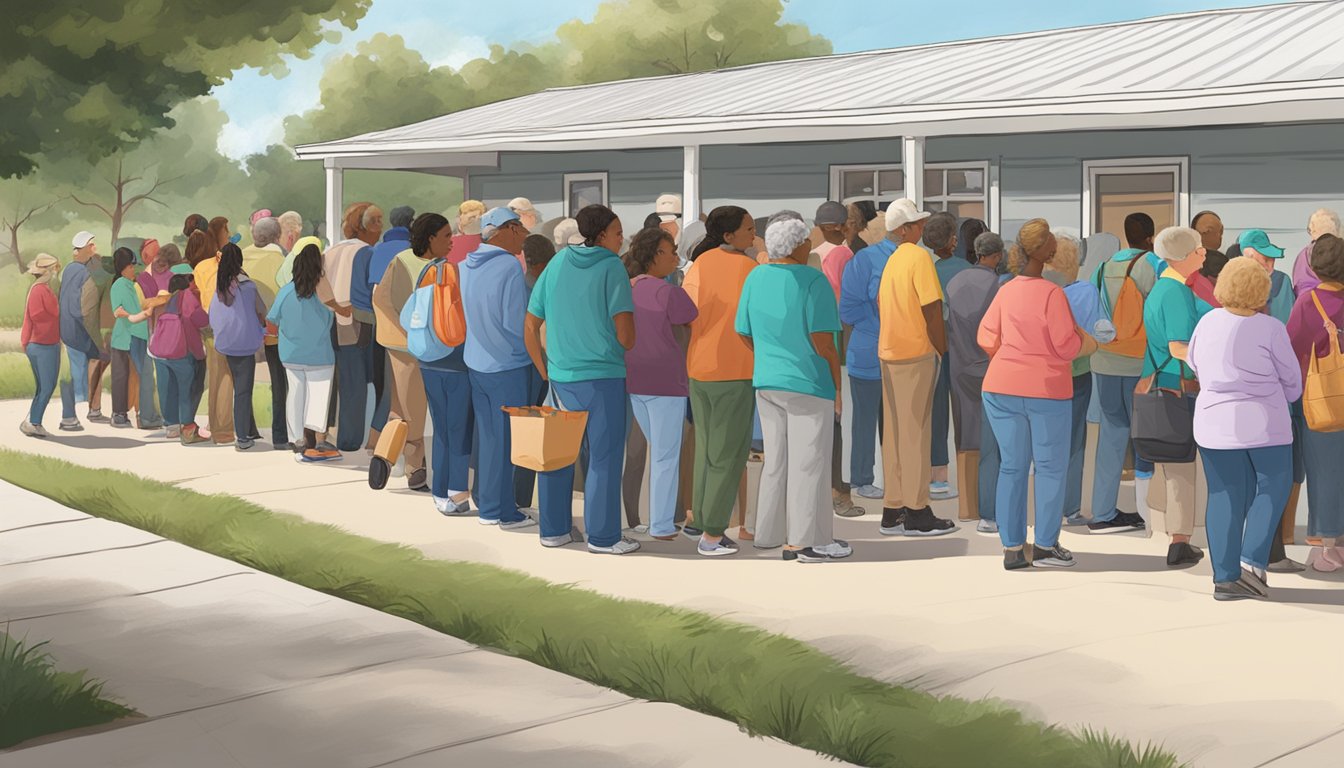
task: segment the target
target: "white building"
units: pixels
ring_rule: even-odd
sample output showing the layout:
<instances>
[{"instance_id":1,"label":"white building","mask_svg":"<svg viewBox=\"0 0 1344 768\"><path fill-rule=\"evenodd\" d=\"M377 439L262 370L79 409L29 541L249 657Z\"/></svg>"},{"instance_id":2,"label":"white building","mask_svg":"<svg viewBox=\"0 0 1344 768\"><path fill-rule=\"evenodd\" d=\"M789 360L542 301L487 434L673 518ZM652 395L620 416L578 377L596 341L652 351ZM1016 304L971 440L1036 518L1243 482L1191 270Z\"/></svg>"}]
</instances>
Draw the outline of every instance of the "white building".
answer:
<instances>
[{"instance_id":1,"label":"white building","mask_svg":"<svg viewBox=\"0 0 1344 768\"><path fill-rule=\"evenodd\" d=\"M568 215L591 201L609 204L631 228L640 226L660 192L681 192L688 217L731 202L761 217L788 206L809 214L823 199L888 201L908 196L927 208L980 218L1010 237L1026 219L1043 216L1054 225L1123 235L1120 222L1132 210L1148 211L1162 228L1207 208L1223 216L1229 246L1242 228L1263 228L1293 255L1307 243L1306 218L1318 206L1339 207L1344 194L1344 3L1336 0L1193 13L1104 25L754 65L700 73L553 89L384 131L296 148L299 159L322 159L327 169L328 221L339 221L343 168L402 169L462 177L468 197L499 205L515 196L529 197L546 218Z\"/></svg>"}]
</instances>

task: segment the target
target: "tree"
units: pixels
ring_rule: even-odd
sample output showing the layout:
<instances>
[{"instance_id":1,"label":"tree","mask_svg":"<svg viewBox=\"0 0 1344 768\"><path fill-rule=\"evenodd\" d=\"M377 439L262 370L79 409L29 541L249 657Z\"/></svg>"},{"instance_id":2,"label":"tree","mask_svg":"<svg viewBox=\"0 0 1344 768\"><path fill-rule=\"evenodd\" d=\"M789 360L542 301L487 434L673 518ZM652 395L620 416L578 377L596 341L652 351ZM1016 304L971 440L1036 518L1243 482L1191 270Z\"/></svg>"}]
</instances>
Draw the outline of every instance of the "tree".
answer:
<instances>
[{"instance_id":1,"label":"tree","mask_svg":"<svg viewBox=\"0 0 1344 768\"><path fill-rule=\"evenodd\" d=\"M113 189L113 199L104 205L91 197L87 202L77 194L71 194L70 199L77 204L97 209L109 219L111 230L110 241L114 246L118 240L124 222L131 211L142 202L151 202L163 206L163 201L154 197L161 186L177 181L181 176L165 178L150 169L135 172L154 176L152 183L140 175L128 176L123 157L117 156L115 160L115 175L102 180ZM143 191L131 195L131 186L141 182L145 183L137 187Z\"/></svg>"},{"instance_id":2,"label":"tree","mask_svg":"<svg viewBox=\"0 0 1344 768\"><path fill-rule=\"evenodd\" d=\"M307 57L314 45L340 36L329 21L353 29L373 0L305 0L287 3L270 0L237 0L223 4L208 0L184 0L135 4L102 0L46 0L7 4L5 23L0 25L0 178L32 173L38 155L78 155L91 162L134 146L136 142L173 125L168 113L180 103L204 95L239 68L253 66L268 72L283 72L283 54Z\"/></svg>"},{"instance_id":3,"label":"tree","mask_svg":"<svg viewBox=\"0 0 1344 768\"><path fill-rule=\"evenodd\" d=\"M12 210L6 211L0 219L0 223L9 236L7 249L17 262L20 272L26 269L25 259L19 245L19 231L31 221L52 209L56 204L60 202L62 198L50 198L45 202L34 204L18 201Z\"/></svg>"}]
</instances>

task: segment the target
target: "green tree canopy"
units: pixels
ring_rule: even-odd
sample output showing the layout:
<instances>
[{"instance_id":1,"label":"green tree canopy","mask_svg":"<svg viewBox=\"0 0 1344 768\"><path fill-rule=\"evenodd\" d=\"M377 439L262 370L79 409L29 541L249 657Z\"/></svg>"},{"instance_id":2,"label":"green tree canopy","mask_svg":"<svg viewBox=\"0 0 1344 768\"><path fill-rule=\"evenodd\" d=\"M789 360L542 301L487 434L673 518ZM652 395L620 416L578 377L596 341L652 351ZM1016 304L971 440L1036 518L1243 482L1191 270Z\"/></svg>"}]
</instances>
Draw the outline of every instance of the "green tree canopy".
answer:
<instances>
[{"instance_id":1,"label":"green tree canopy","mask_svg":"<svg viewBox=\"0 0 1344 768\"><path fill-rule=\"evenodd\" d=\"M6 17L0 27L0 177L30 173L38 153L76 155L92 160L111 155L172 124L169 112L179 103L205 94L239 68L251 66L272 72L284 71L283 55L308 56L313 45L338 35L331 22L353 29L373 0L236 0L226 3L202 0L34 0L8 4Z\"/></svg>"}]
</instances>

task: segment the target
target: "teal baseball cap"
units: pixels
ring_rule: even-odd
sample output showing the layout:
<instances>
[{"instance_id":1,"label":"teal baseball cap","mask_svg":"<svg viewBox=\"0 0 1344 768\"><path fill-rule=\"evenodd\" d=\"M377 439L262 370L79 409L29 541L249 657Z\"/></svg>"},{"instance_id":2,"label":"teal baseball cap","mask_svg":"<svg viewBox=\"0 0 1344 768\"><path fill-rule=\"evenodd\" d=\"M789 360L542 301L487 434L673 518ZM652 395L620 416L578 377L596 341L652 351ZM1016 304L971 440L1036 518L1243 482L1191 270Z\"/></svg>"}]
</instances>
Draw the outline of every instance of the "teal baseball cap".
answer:
<instances>
[{"instance_id":1,"label":"teal baseball cap","mask_svg":"<svg viewBox=\"0 0 1344 768\"><path fill-rule=\"evenodd\" d=\"M171 274L178 274L193 275L194 273L192 268L189 264L183 263L177 263L179 264L172 265L169 270Z\"/></svg>"},{"instance_id":2,"label":"teal baseball cap","mask_svg":"<svg viewBox=\"0 0 1344 768\"><path fill-rule=\"evenodd\" d=\"M1243 232L1238 239L1238 244L1243 252L1249 247L1267 258L1278 259L1284 257L1284 250L1271 242L1268 236L1262 229L1251 229Z\"/></svg>"}]
</instances>

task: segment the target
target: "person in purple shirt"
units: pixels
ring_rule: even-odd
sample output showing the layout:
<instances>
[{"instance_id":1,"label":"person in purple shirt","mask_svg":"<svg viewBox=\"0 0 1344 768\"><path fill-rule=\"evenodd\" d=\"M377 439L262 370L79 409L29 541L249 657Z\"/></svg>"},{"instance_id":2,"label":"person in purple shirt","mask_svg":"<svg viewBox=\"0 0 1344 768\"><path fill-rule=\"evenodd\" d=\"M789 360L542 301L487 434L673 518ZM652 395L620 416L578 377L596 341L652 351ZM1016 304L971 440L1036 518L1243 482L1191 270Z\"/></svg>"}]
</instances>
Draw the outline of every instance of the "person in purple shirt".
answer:
<instances>
[{"instance_id":1,"label":"person in purple shirt","mask_svg":"<svg viewBox=\"0 0 1344 768\"><path fill-rule=\"evenodd\" d=\"M1270 279L1263 267L1249 259L1234 259L1222 270L1214 293L1222 307L1205 314L1196 326L1186 349L1186 360L1202 385L1194 409L1194 436L1202 457L1208 484L1206 527L1214 573L1214 598L1218 600L1263 599L1268 598L1267 571L1271 545L1292 484L1292 425L1288 406L1302 395L1302 374L1285 324L1258 311L1269 301Z\"/></svg>"},{"instance_id":2,"label":"person in purple shirt","mask_svg":"<svg viewBox=\"0 0 1344 768\"><path fill-rule=\"evenodd\" d=\"M1310 260L1313 245L1323 234L1329 234L1339 238L1342 234L1340 217L1335 211L1322 208L1314 212L1309 219L1308 231L1311 241L1298 255L1292 270L1292 283L1297 297L1303 296L1322 282L1312 268Z\"/></svg>"},{"instance_id":3,"label":"person in purple shirt","mask_svg":"<svg viewBox=\"0 0 1344 768\"><path fill-rule=\"evenodd\" d=\"M648 442L651 459L649 535L660 540L674 540L678 534L675 522L683 429L689 391L685 353L673 334L673 327L687 325L698 317L698 310L684 289L666 282L666 278L678 268L678 257L673 236L659 227L649 227L636 234L623 260L631 279L636 335L635 346L626 351L627 387L634 416Z\"/></svg>"}]
</instances>

